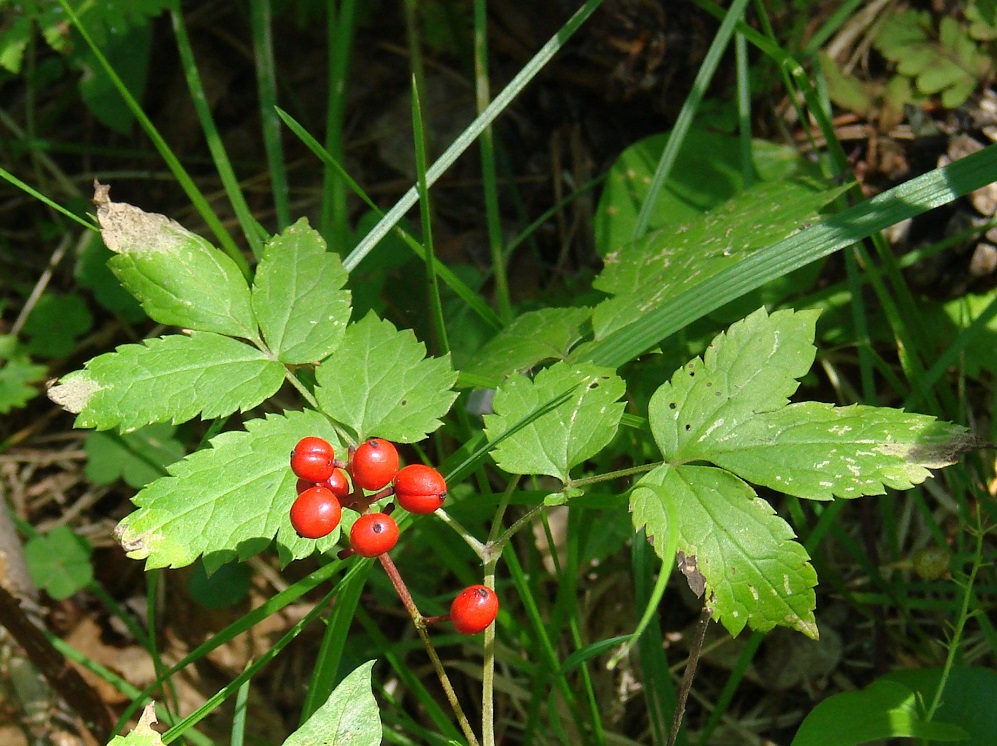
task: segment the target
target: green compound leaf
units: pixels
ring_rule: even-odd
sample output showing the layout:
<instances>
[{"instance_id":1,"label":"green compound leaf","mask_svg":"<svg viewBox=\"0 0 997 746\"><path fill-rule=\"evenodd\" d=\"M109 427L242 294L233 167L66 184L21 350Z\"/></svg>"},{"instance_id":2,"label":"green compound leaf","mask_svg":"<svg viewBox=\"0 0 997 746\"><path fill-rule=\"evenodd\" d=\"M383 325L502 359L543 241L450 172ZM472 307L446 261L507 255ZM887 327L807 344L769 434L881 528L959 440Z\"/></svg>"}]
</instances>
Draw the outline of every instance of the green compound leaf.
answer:
<instances>
[{"instance_id":1,"label":"green compound leaf","mask_svg":"<svg viewBox=\"0 0 997 746\"><path fill-rule=\"evenodd\" d=\"M65 600L89 584L93 577L93 568L91 562L91 547L86 539L75 534L70 527L63 525L54 529L46 535L33 538L25 546L25 559L30 573L36 585L44 590L55 600Z\"/></svg>"},{"instance_id":2,"label":"green compound leaf","mask_svg":"<svg viewBox=\"0 0 997 746\"><path fill-rule=\"evenodd\" d=\"M625 406L618 400L625 394L625 384L612 370L590 364L557 363L538 373L533 381L523 376L510 379L498 388L493 401L494 414L485 416L485 431L490 442L497 443L492 454L500 468L513 474L545 474L559 478L564 483L568 482L570 469L596 454L614 438ZM565 400L536 417L536 413L559 396Z\"/></svg>"},{"instance_id":3,"label":"green compound leaf","mask_svg":"<svg viewBox=\"0 0 997 746\"><path fill-rule=\"evenodd\" d=\"M596 339L601 339L661 305L670 297L720 273L752 253L786 238L817 217L820 210L844 189L820 190L803 180L784 180L761 184L746 190L704 215L680 223L672 223L605 256L605 267L593 284L595 288L615 297L600 303L594 311L593 323Z\"/></svg>"},{"instance_id":4,"label":"green compound leaf","mask_svg":"<svg viewBox=\"0 0 997 746\"><path fill-rule=\"evenodd\" d=\"M368 661L352 671L335 689L326 701L301 727L285 740L283 746L380 746L383 732L377 703L373 695L371 685L371 672L375 661Z\"/></svg>"},{"instance_id":5,"label":"green compound leaf","mask_svg":"<svg viewBox=\"0 0 997 746\"><path fill-rule=\"evenodd\" d=\"M560 360L566 357L571 348L585 336L592 311L588 308L547 308L525 313L517 318L500 332L475 354L473 361L461 371L480 380L491 380L496 387L507 375L526 370L546 360Z\"/></svg>"},{"instance_id":6,"label":"green compound leaf","mask_svg":"<svg viewBox=\"0 0 997 746\"><path fill-rule=\"evenodd\" d=\"M746 625L763 632L775 625L791 626L813 638L817 633L813 617L815 576L804 548L794 541L792 531L742 479L802 498L825 499L884 493L884 488L907 489L931 476L928 469L947 465L979 442L963 428L899 410L862 406L836 407L816 402L787 403L814 360L815 311L767 313L761 308L716 338L702 357L692 360L656 391L649 404L649 424L667 463L641 480L631 497L634 526L665 542L678 535L677 549L692 560L705 581L714 615L735 635ZM716 466L692 466L689 462L708 462Z\"/></svg>"},{"instance_id":7,"label":"green compound leaf","mask_svg":"<svg viewBox=\"0 0 997 746\"><path fill-rule=\"evenodd\" d=\"M735 636L748 624L756 631L767 631L776 626L789 626L814 639L819 636L814 616L816 575L806 551L795 539L793 531L751 487L730 473L713 467L686 465L675 467L663 465L641 478L631 495L631 506L634 526L638 530L643 527L650 538L661 537L655 548L666 543L669 518L677 524L677 549L685 555L687 565L692 562L705 581L707 604L712 607L712 616Z\"/></svg>"},{"instance_id":8,"label":"green compound leaf","mask_svg":"<svg viewBox=\"0 0 997 746\"><path fill-rule=\"evenodd\" d=\"M750 482L803 498L829 500L834 497L853 498L865 495L885 494L885 487L900 490L908 489L932 476L928 468L940 468L956 462L959 456L976 445L976 439L963 428L925 415L907 413L901 410L860 405L841 407L815 402L801 402L777 411L764 413L742 424L734 441L721 442L710 439L700 445L714 463L735 473Z\"/></svg>"},{"instance_id":9,"label":"green compound leaf","mask_svg":"<svg viewBox=\"0 0 997 746\"><path fill-rule=\"evenodd\" d=\"M256 275L252 295L253 309L269 349L284 363L299 364L320 361L332 353L341 342L351 311L349 290L342 289L348 277L338 255L327 251L325 243L318 232L310 227L307 220L303 218L266 244Z\"/></svg>"},{"instance_id":10,"label":"green compound leaf","mask_svg":"<svg viewBox=\"0 0 997 746\"><path fill-rule=\"evenodd\" d=\"M101 355L89 361L84 369L69 374L47 392L52 400L77 415L75 426L102 429L116 427L128 431L156 422L180 423L198 415L207 420L254 407L273 394L283 382L284 367L253 347L221 335L194 332L190 335L173 335L119 347L114 352Z\"/></svg>"},{"instance_id":11,"label":"green compound leaf","mask_svg":"<svg viewBox=\"0 0 997 746\"><path fill-rule=\"evenodd\" d=\"M97 185L94 200L104 242L116 254L108 264L121 282L141 303L149 317L163 324L251 339L257 339L257 328L251 305L249 286L233 260L204 239L163 215L145 212L129 204L111 202L107 195L109 187Z\"/></svg>"},{"instance_id":12,"label":"green compound leaf","mask_svg":"<svg viewBox=\"0 0 997 746\"><path fill-rule=\"evenodd\" d=\"M185 450L182 444L173 437L175 426L161 423L147 426L131 433L101 432L91 433L86 440L85 449L87 456L85 472L88 479L97 484L108 484L120 478L130 486L137 489L166 474L166 467L184 456Z\"/></svg>"},{"instance_id":13,"label":"green compound leaf","mask_svg":"<svg viewBox=\"0 0 997 746\"><path fill-rule=\"evenodd\" d=\"M945 16L939 21L937 31L930 12L908 9L886 18L872 43L884 57L896 63L898 74L913 78L919 91L927 95L940 94L943 107L954 108L960 106L980 84L992 75L994 67L993 57L986 48L978 46L971 35L970 28L962 25L953 17Z\"/></svg>"},{"instance_id":14,"label":"green compound leaf","mask_svg":"<svg viewBox=\"0 0 997 746\"><path fill-rule=\"evenodd\" d=\"M447 357L427 359L425 346L409 330L399 331L390 322L380 320L372 313L348 327L344 339L335 356L326 360L316 370L317 388L315 394L320 409L334 419L350 428L359 442L373 435L404 443L417 442L441 425L440 417L446 414L456 397L452 389L457 377Z\"/></svg>"},{"instance_id":15,"label":"green compound leaf","mask_svg":"<svg viewBox=\"0 0 997 746\"><path fill-rule=\"evenodd\" d=\"M168 468L170 476L158 479L139 492L132 500L139 507L119 524L115 534L130 558L146 560L146 568L187 566L203 554L205 566L209 573L233 559L245 560L266 548L275 537L282 562L303 558L316 550L325 552L336 545L341 529L318 541L299 538L290 523L289 512L295 498L295 478L288 465L291 450L301 438L310 435L326 438L339 453L346 450L330 423L318 412L308 410L247 421L245 431L225 432L210 441L212 447L193 453Z\"/></svg>"}]
</instances>

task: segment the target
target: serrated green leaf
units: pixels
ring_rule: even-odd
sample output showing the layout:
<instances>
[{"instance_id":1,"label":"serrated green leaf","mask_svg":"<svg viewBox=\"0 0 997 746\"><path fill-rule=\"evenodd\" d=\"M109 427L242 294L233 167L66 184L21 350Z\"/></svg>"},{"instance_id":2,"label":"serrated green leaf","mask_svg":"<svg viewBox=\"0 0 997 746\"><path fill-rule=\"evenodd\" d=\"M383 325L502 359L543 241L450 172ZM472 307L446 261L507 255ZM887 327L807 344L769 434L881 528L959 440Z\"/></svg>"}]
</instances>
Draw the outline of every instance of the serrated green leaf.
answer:
<instances>
[{"instance_id":1,"label":"serrated green leaf","mask_svg":"<svg viewBox=\"0 0 997 746\"><path fill-rule=\"evenodd\" d=\"M797 542L790 526L777 516L767 502L757 497L751 487L730 473L713 467L686 465L673 467L666 464L645 475L637 484L631 496L633 523L637 530L644 528L650 538L663 537L654 545L665 544L670 520L677 525L677 549L685 554L687 562L694 562L706 582L706 598L714 617L733 635L737 635L746 625L757 631L767 631L777 626L791 626L814 640L819 636L814 616L816 575L805 549Z\"/></svg>"},{"instance_id":2,"label":"serrated green leaf","mask_svg":"<svg viewBox=\"0 0 997 746\"><path fill-rule=\"evenodd\" d=\"M28 541L24 549L26 562L30 573L36 585L47 592L55 600L67 599L90 583L93 578L93 568L91 562L91 547L86 539L75 534L69 526L63 525L54 529L45 535L36 537Z\"/></svg>"},{"instance_id":3,"label":"serrated green leaf","mask_svg":"<svg viewBox=\"0 0 997 746\"><path fill-rule=\"evenodd\" d=\"M858 405L840 407L818 402L800 402L776 411L762 413L736 427L736 438L728 440L710 438L697 444L712 462L737 474L750 482L803 498L828 500L837 497L851 498L885 493L885 487L901 490L908 489L931 476L929 469L950 465L977 443L963 428L926 415L907 413L901 410Z\"/></svg>"},{"instance_id":4,"label":"serrated green leaf","mask_svg":"<svg viewBox=\"0 0 997 746\"><path fill-rule=\"evenodd\" d=\"M185 450L183 445L173 437L175 426L161 423L147 426L131 433L119 434L115 432L95 432L88 436L85 445L87 460L85 471L88 479L97 484L108 484L121 477L129 486L137 489L166 474L166 467L184 456Z\"/></svg>"},{"instance_id":5,"label":"serrated green leaf","mask_svg":"<svg viewBox=\"0 0 997 746\"><path fill-rule=\"evenodd\" d=\"M107 196L108 187L97 186L95 200L103 241L116 255L108 262L111 269L126 288L138 299L149 316L160 323L250 339L257 339L257 328L251 305L249 286L233 260L204 239L163 215L146 212L129 204L111 202Z\"/></svg>"},{"instance_id":6,"label":"serrated green leaf","mask_svg":"<svg viewBox=\"0 0 997 746\"><path fill-rule=\"evenodd\" d=\"M664 304L668 298L726 270L756 251L790 236L819 214L819 210L840 193L841 189L821 190L805 181L787 180L760 184L743 192L703 216L677 224L670 224L606 256L604 269L593 283L594 287L614 297L599 304L592 315L596 340L601 339Z\"/></svg>"},{"instance_id":7,"label":"serrated green leaf","mask_svg":"<svg viewBox=\"0 0 997 746\"><path fill-rule=\"evenodd\" d=\"M0 340L10 340L8 354L0 354L0 414L5 414L15 408L22 407L39 393L38 388L30 384L41 381L45 376L47 370L45 366L32 363L26 355L22 353L14 338L7 335L0 335Z\"/></svg>"},{"instance_id":8,"label":"serrated green leaf","mask_svg":"<svg viewBox=\"0 0 997 746\"><path fill-rule=\"evenodd\" d=\"M318 541L299 538L290 523L289 512L295 498L295 478L289 467L289 454L300 438L311 435L326 438L339 453L346 450L331 424L318 412L308 410L247 421L245 431L225 432L210 441L213 447L195 452L168 468L170 475L153 482L132 498L138 509L125 518L116 529L116 537L132 559L145 559L147 568L187 566L201 555L209 573L232 559L245 560L266 548L276 536L277 547L283 562L304 557L315 551L326 551L337 545L340 529Z\"/></svg>"},{"instance_id":9,"label":"serrated green leaf","mask_svg":"<svg viewBox=\"0 0 997 746\"><path fill-rule=\"evenodd\" d=\"M347 328L344 339L335 356L324 361L316 370L317 388L315 394L320 409L334 419L350 428L359 442L373 435L404 443L417 442L441 425L440 419L449 409L457 395L451 390L457 376L450 366L449 357L427 359L425 345L417 340L410 330L399 331L388 321L380 320L372 313Z\"/></svg>"},{"instance_id":10,"label":"serrated green leaf","mask_svg":"<svg viewBox=\"0 0 997 746\"><path fill-rule=\"evenodd\" d=\"M371 671L375 661L369 661L355 669L343 679L326 701L301 727L285 740L283 746L380 746L383 731L378 706L371 689Z\"/></svg>"},{"instance_id":11,"label":"serrated green leaf","mask_svg":"<svg viewBox=\"0 0 997 746\"><path fill-rule=\"evenodd\" d=\"M174 335L123 346L89 361L84 369L65 376L49 392L49 397L69 411L77 413L76 427L110 428L115 427L128 431L156 422L180 423L199 415L205 420L252 408L273 394L283 382L284 367L257 349L227 337L205 332L195 332L190 335Z\"/></svg>"},{"instance_id":12,"label":"serrated green leaf","mask_svg":"<svg viewBox=\"0 0 997 746\"><path fill-rule=\"evenodd\" d=\"M513 373L526 370L541 362L563 359L575 344L584 337L592 311L588 308L546 308L522 314L501 331L476 353L472 362L461 371L475 377L493 381L496 386L507 376Z\"/></svg>"},{"instance_id":13,"label":"serrated green leaf","mask_svg":"<svg viewBox=\"0 0 997 746\"><path fill-rule=\"evenodd\" d=\"M965 429L924 416L891 409L855 405L841 408L815 402L786 404L814 360L813 336L817 312L781 311L768 316L762 308L714 339L704 356L687 364L655 392L649 404L649 420L658 446L671 464L706 460L731 471L750 482L803 498L818 499L883 494L885 486L905 490L931 476L928 469L948 465L977 442Z\"/></svg>"},{"instance_id":14,"label":"serrated green leaf","mask_svg":"<svg viewBox=\"0 0 997 746\"><path fill-rule=\"evenodd\" d=\"M649 402L649 420L656 442L666 458L674 462L700 459L703 451L699 444L709 438L711 442L724 442L725 438L737 436L738 427L758 413L784 407L799 385L798 379L807 373L814 361L816 350L812 343L818 311L779 311L769 316L763 307L732 326L712 342L703 357L692 360L656 391Z\"/></svg>"},{"instance_id":15,"label":"serrated green leaf","mask_svg":"<svg viewBox=\"0 0 997 746\"><path fill-rule=\"evenodd\" d=\"M350 314L350 292L344 289L347 275L338 255L327 251L325 243L319 233L310 227L307 220L303 218L266 244L255 278L252 294L253 309L268 347L283 363L296 364L320 361L332 353L341 342Z\"/></svg>"},{"instance_id":16,"label":"serrated green leaf","mask_svg":"<svg viewBox=\"0 0 997 746\"><path fill-rule=\"evenodd\" d=\"M570 469L601 451L615 436L625 405L618 400L625 394L625 384L612 370L589 364L558 363L538 373L535 379L516 377L502 384L493 398L494 414L485 416L485 432L490 442L498 442L492 454L500 468L513 474L547 474L568 483ZM567 400L551 410L531 420L532 416L548 402L569 392ZM516 430L506 437L501 436L512 430Z\"/></svg>"}]
</instances>

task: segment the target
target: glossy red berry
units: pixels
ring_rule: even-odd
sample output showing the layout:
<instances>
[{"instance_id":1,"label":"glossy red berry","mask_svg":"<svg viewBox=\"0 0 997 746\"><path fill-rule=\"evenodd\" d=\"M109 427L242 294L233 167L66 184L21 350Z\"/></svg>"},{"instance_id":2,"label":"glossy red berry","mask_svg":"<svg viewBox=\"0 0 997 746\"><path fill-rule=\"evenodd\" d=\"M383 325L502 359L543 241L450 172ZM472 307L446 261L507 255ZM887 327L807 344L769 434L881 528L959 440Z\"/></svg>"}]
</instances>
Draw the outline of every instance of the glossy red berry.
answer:
<instances>
[{"instance_id":1,"label":"glossy red berry","mask_svg":"<svg viewBox=\"0 0 997 746\"><path fill-rule=\"evenodd\" d=\"M319 483L329 478L334 470L334 449L329 442L321 438L310 436L302 439L295 447L291 454L290 465L294 474L300 478L312 483Z\"/></svg>"},{"instance_id":2,"label":"glossy red berry","mask_svg":"<svg viewBox=\"0 0 997 746\"><path fill-rule=\"evenodd\" d=\"M311 539L321 538L329 534L339 526L342 514L342 507L336 496L328 488L321 486L314 486L307 489L300 494L292 505L290 515L291 524L300 536Z\"/></svg>"},{"instance_id":3,"label":"glossy red berry","mask_svg":"<svg viewBox=\"0 0 997 746\"><path fill-rule=\"evenodd\" d=\"M371 438L359 446L353 455L350 466L354 484L364 489L372 491L381 489L390 483L398 471L399 467L399 459L397 451L394 445L388 441L378 438Z\"/></svg>"},{"instance_id":4,"label":"glossy red berry","mask_svg":"<svg viewBox=\"0 0 997 746\"><path fill-rule=\"evenodd\" d=\"M463 590L453 601L450 608L451 621L458 632L464 635L472 635L480 633L493 622L497 615L499 608L498 598L493 590L482 585L474 585Z\"/></svg>"},{"instance_id":5,"label":"glossy red berry","mask_svg":"<svg viewBox=\"0 0 997 746\"><path fill-rule=\"evenodd\" d=\"M351 493L351 489L348 478L343 470L336 468L328 479L322 481L317 485L325 487L331 491L341 502L347 499ZM299 494L317 484L308 480L299 478L296 483L296 492Z\"/></svg>"},{"instance_id":6,"label":"glossy red berry","mask_svg":"<svg viewBox=\"0 0 997 746\"><path fill-rule=\"evenodd\" d=\"M363 557L371 558L381 555L394 547L399 537L399 530L396 522L392 517L383 513L375 513L360 516L353 525L350 535L350 544L355 553Z\"/></svg>"},{"instance_id":7,"label":"glossy red berry","mask_svg":"<svg viewBox=\"0 0 997 746\"><path fill-rule=\"evenodd\" d=\"M342 500L348 497L351 492L351 488L345 472L341 469L336 468L330 477L321 484L328 488L338 498Z\"/></svg>"},{"instance_id":8,"label":"glossy red berry","mask_svg":"<svg viewBox=\"0 0 997 746\"><path fill-rule=\"evenodd\" d=\"M396 500L400 506L411 513L420 514L427 514L433 512L443 505L446 496L447 488L444 478L436 469L422 464L413 464L404 467L395 475L394 485Z\"/></svg>"}]
</instances>

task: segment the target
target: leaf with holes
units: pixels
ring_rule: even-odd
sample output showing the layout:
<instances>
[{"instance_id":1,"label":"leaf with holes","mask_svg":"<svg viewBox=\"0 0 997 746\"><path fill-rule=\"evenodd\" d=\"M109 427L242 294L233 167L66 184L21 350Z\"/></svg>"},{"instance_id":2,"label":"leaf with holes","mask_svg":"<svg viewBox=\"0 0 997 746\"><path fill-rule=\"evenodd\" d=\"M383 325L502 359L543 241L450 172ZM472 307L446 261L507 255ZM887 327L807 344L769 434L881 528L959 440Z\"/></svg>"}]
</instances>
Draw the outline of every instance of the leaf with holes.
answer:
<instances>
[{"instance_id":1,"label":"leaf with holes","mask_svg":"<svg viewBox=\"0 0 997 746\"><path fill-rule=\"evenodd\" d=\"M816 575L806 551L795 539L793 531L749 485L728 472L712 467L689 465L671 466L665 465L642 477L630 497L634 527L646 529L648 537L664 540L668 527L660 518L670 513L677 525L677 548L688 558L693 558L705 582L707 604L713 608L713 618L721 622L732 635L737 635L748 623L755 631L767 631L776 626L789 626L814 639L818 636L814 615Z\"/></svg>"},{"instance_id":2,"label":"leaf with holes","mask_svg":"<svg viewBox=\"0 0 997 746\"><path fill-rule=\"evenodd\" d=\"M447 356L440 358L426 357L426 348L409 330L399 331L388 321L380 320L372 313L348 327L344 339L335 356L322 363L316 370L316 398L320 409L334 419L350 428L359 442L373 435L404 443L417 442L441 425L440 417L446 414L457 396L451 389L457 378Z\"/></svg>"},{"instance_id":3,"label":"leaf with holes","mask_svg":"<svg viewBox=\"0 0 997 746\"><path fill-rule=\"evenodd\" d=\"M703 356L688 363L654 393L649 404L649 425L667 464L641 480L631 497L634 525L653 537L679 535L677 549L694 559L709 591L714 614L734 635L746 625L764 631L777 624L790 626L815 638L813 586L817 581L804 549L794 541L792 531L753 490L747 481L803 498L826 499L883 493L885 487L907 489L930 476L929 469L949 464L978 443L964 428L898 410L861 406L840 407L814 402L788 403L814 359L815 311L767 313L761 308L716 338Z\"/></svg>"},{"instance_id":4,"label":"leaf with holes","mask_svg":"<svg viewBox=\"0 0 997 746\"><path fill-rule=\"evenodd\" d=\"M488 440L495 444L493 455L500 468L513 474L547 474L567 483L570 469L595 455L614 438L625 406L619 400L625 393L625 383L609 369L589 364L557 363L538 373L534 380L521 376L511 379L499 387L493 400L494 415L485 416L485 429Z\"/></svg>"},{"instance_id":5,"label":"leaf with holes","mask_svg":"<svg viewBox=\"0 0 997 746\"><path fill-rule=\"evenodd\" d=\"M592 319L596 339L601 339L663 304L666 299L728 269L746 256L787 237L818 216L820 210L844 189L823 190L803 180L784 180L760 184L746 190L702 216L666 226L605 256L605 266L592 285L613 297L596 306Z\"/></svg>"}]
</instances>

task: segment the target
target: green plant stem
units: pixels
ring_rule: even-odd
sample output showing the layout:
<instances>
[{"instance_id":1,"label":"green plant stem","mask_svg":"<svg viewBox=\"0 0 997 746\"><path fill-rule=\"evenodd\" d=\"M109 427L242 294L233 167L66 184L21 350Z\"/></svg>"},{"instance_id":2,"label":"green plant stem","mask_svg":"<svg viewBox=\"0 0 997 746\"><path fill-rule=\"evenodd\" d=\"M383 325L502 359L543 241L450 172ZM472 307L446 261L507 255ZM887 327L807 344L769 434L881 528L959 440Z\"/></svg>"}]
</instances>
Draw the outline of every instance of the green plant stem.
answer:
<instances>
[{"instance_id":1,"label":"green plant stem","mask_svg":"<svg viewBox=\"0 0 997 746\"><path fill-rule=\"evenodd\" d=\"M214 120L200 76L181 11L177 9L171 12L172 23L181 63L197 116L202 128L216 170L251 250L258 260L262 255L263 242L260 230L246 201Z\"/></svg>"},{"instance_id":2,"label":"green plant stem","mask_svg":"<svg viewBox=\"0 0 997 746\"><path fill-rule=\"evenodd\" d=\"M378 559L383 567L412 621L428 655L450 705L458 719L458 723L470 746L481 746L461 706L448 676L427 632L425 619L418 609L389 554L379 555Z\"/></svg>"},{"instance_id":3,"label":"green plant stem","mask_svg":"<svg viewBox=\"0 0 997 746\"><path fill-rule=\"evenodd\" d=\"M565 489L580 487L649 472L663 464L663 462L654 462L654 463L642 465L577 479L572 479L565 485Z\"/></svg>"},{"instance_id":4,"label":"green plant stem","mask_svg":"<svg viewBox=\"0 0 997 746\"><path fill-rule=\"evenodd\" d=\"M495 623L494 621L484 630L484 640L482 674L482 739L484 746L495 746L494 713L494 680L495 658ZM489 557L485 564L483 584L494 591L497 563L501 556L501 551Z\"/></svg>"},{"instance_id":5,"label":"green plant stem","mask_svg":"<svg viewBox=\"0 0 997 746\"><path fill-rule=\"evenodd\" d=\"M451 528L464 540L479 557L484 557L485 545L474 537L463 525L451 516L443 509L438 509L434 515Z\"/></svg>"},{"instance_id":6,"label":"green plant stem","mask_svg":"<svg viewBox=\"0 0 997 746\"><path fill-rule=\"evenodd\" d=\"M965 589L956 624L953 630L946 657L936 690L931 703L926 712L925 719L930 721L940 705L945 686L955 662L960 643L969 615L969 609L973 595L973 588L977 574L983 562L983 541L985 533L981 520L979 502L976 506L976 524L975 528L976 540L973 562L970 572L965 582Z\"/></svg>"}]
</instances>

